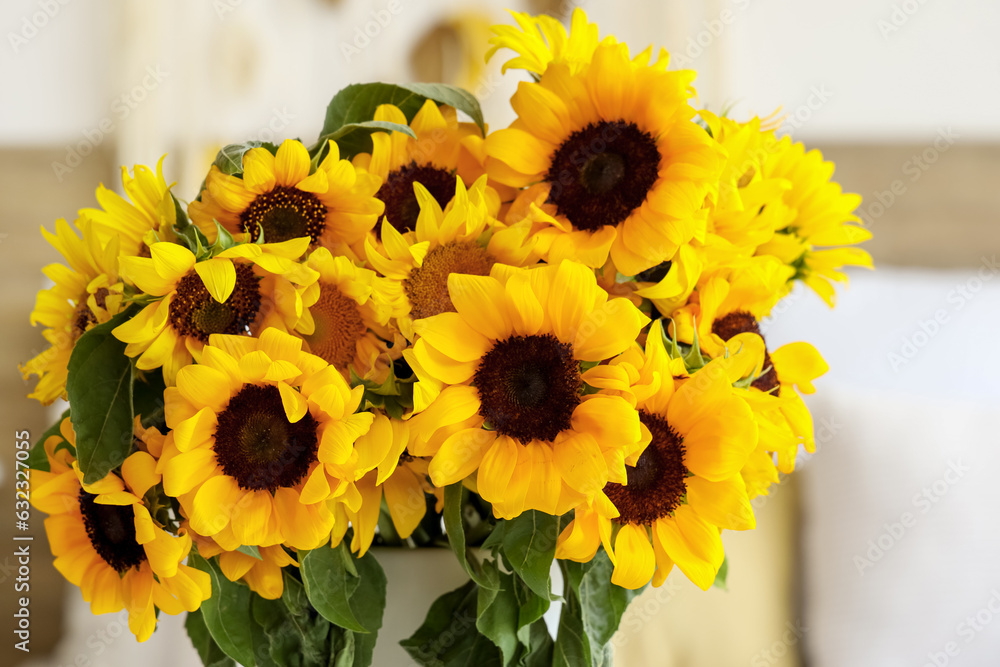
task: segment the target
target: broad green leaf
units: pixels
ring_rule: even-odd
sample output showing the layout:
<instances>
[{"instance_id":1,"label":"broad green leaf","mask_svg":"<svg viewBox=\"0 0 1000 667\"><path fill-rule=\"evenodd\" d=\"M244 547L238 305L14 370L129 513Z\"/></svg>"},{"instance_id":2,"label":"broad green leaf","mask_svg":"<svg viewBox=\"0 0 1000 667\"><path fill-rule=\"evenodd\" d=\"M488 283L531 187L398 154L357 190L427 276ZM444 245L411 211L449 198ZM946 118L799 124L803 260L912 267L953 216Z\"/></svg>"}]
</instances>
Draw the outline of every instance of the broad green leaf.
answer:
<instances>
[{"instance_id":1,"label":"broad green leaf","mask_svg":"<svg viewBox=\"0 0 1000 667\"><path fill-rule=\"evenodd\" d=\"M132 367L131 360L124 354L126 345L113 336L112 330L130 317L130 311L124 311L110 320L87 331L77 340L68 364L67 394L71 407L71 418L77 441L77 459L86 484L94 483L102 479L112 470L121 465L132 448L133 440Z\"/></svg>"},{"instance_id":2,"label":"broad green leaf","mask_svg":"<svg viewBox=\"0 0 1000 667\"><path fill-rule=\"evenodd\" d=\"M554 663L554 643L544 620L537 620L529 626L527 649L523 649L517 664L521 667L551 667Z\"/></svg>"},{"instance_id":3,"label":"broad green leaf","mask_svg":"<svg viewBox=\"0 0 1000 667\"><path fill-rule=\"evenodd\" d=\"M301 583L286 570L284 574L284 592L279 600L267 600L255 594L252 605L253 615L261 630L262 637L255 636L255 652L260 663L269 660L278 666L315 667L327 664L330 651L330 631L339 631L326 620L311 610Z\"/></svg>"},{"instance_id":4,"label":"broad green leaf","mask_svg":"<svg viewBox=\"0 0 1000 667\"><path fill-rule=\"evenodd\" d=\"M374 556L370 554L356 560L349 550L346 542L335 548L323 547L310 551L300 553L300 569L306 595L315 609L330 622L344 629L371 636L357 639L359 652L369 656L381 625L385 602L385 575Z\"/></svg>"},{"instance_id":5,"label":"broad green leaf","mask_svg":"<svg viewBox=\"0 0 1000 667\"><path fill-rule=\"evenodd\" d=\"M444 487L444 506L443 517L447 536L452 549L458 558L464 569L477 584L485 588L496 589L500 586L494 570L490 569L481 571L477 564L470 560L467 550L465 527L462 516L468 492L464 488L461 482Z\"/></svg>"},{"instance_id":6,"label":"broad green leaf","mask_svg":"<svg viewBox=\"0 0 1000 667\"><path fill-rule=\"evenodd\" d=\"M206 626L201 609L188 613L185 622L185 627L192 644L198 653L205 667L235 667L236 663L220 649L211 636Z\"/></svg>"},{"instance_id":7,"label":"broad green leaf","mask_svg":"<svg viewBox=\"0 0 1000 667\"><path fill-rule=\"evenodd\" d=\"M503 667L503 662L500 650L485 636L476 631L478 586L472 580L463 586L440 597L431 605L424 622L413 635L400 643L417 664L423 667Z\"/></svg>"},{"instance_id":8,"label":"broad green leaf","mask_svg":"<svg viewBox=\"0 0 1000 667\"><path fill-rule=\"evenodd\" d=\"M557 637L554 645L552 666L557 667L593 667L590 644L583 626L580 607L575 592L569 591L564 595L565 602L560 615Z\"/></svg>"},{"instance_id":9,"label":"broad green leaf","mask_svg":"<svg viewBox=\"0 0 1000 667\"><path fill-rule=\"evenodd\" d=\"M519 614L518 599L515 591L516 583L513 575L500 572L493 560L483 563L484 568L494 570L500 584L498 590L478 587L476 628L501 650L504 665L510 665L518 648L518 639L517 635Z\"/></svg>"},{"instance_id":10,"label":"broad green leaf","mask_svg":"<svg viewBox=\"0 0 1000 667\"><path fill-rule=\"evenodd\" d=\"M314 149L319 154L326 148L325 138L334 135L344 127L363 124L373 121L376 108L383 104L392 104L400 108L409 123L426 100L430 99L440 104L447 104L469 115L485 134L485 125L481 109L475 97L461 88L440 84L406 84L366 83L349 85L334 96L328 106L324 124L320 133L321 141ZM350 158L359 153L371 152L372 144L369 131L348 133L342 136L338 142L342 158Z\"/></svg>"},{"instance_id":11,"label":"broad green leaf","mask_svg":"<svg viewBox=\"0 0 1000 667\"><path fill-rule=\"evenodd\" d=\"M30 469L41 470L46 472L50 471L49 461L44 448L44 444L47 439L52 436L60 436L60 428L63 420L69 416L70 410L66 409L58 420L47 429L35 442L31 449L26 463Z\"/></svg>"},{"instance_id":12,"label":"broad green leaf","mask_svg":"<svg viewBox=\"0 0 1000 667\"><path fill-rule=\"evenodd\" d=\"M511 567L532 591L547 600L550 596L550 572L554 557L556 544L561 527L560 517L553 516L536 510L530 510L513 519L503 521L503 536L502 549L507 561Z\"/></svg>"},{"instance_id":13,"label":"broad green leaf","mask_svg":"<svg viewBox=\"0 0 1000 667\"><path fill-rule=\"evenodd\" d=\"M189 556L189 564L210 574L213 595L202 603L201 609L205 624L212 638L222 651L242 665L255 665L253 637L256 625L251 614L251 591L246 585L230 581L223 575L220 569L213 561L207 560L192 552Z\"/></svg>"}]
</instances>

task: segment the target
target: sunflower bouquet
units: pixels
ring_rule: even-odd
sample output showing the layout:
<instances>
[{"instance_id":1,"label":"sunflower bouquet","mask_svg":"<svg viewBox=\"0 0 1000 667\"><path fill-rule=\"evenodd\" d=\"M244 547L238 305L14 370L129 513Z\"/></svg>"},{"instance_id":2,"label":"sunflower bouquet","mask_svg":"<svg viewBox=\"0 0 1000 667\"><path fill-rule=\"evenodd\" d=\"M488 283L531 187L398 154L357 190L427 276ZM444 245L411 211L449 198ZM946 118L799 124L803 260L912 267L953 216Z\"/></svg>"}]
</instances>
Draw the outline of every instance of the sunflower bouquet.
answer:
<instances>
[{"instance_id":1,"label":"sunflower bouquet","mask_svg":"<svg viewBox=\"0 0 1000 667\"><path fill-rule=\"evenodd\" d=\"M418 664L607 665L609 642L629 601L647 585L660 586L674 570L705 590L726 576L722 532L756 527L751 501L794 469L798 451L814 449L811 418L801 396L828 367L808 342L769 349L758 325L799 280L832 305L843 265L872 266L868 253L851 246L870 237L853 213L861 200L832 182L833 164L777 133L775 118L738 120L692 107L694 72L669 70L666 51L632 54L576 10L569 32L552 17L515 14L516 26L495 26L492 50L516 53L502 68L526 72L510 102L518 118L507 128L488 132L474 96L459 88L437 84L358 84L332 98L318 142L238 143L222 149L188 204L167 184L162 165L122 170L124 198L100 186L95 207L43 234L67 261L44 269L53 286L39 293L31 324L42 324L50 347L21 368L39 378L32 397L46 404L65 397L70 408L31 450L31 502L42 512L56 566L99 614L127 609L130 629L143 642L155 631L158 615L187 613L186 627L205 664L370 665L389 586L374 547L450 548L470 580L415 613L406 649ZM554 602L562 603L557 632L550 633L542 616Z\"/></svg>"}]
</instances>

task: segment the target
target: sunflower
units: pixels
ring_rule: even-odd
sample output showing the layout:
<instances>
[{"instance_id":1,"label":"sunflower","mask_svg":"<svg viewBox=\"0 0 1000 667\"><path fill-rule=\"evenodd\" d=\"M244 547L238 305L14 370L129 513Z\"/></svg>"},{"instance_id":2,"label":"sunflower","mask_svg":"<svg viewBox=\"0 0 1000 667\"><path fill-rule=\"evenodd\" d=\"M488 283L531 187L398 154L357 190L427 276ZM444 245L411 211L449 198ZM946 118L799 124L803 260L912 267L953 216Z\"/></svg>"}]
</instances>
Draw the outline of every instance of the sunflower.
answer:
<instances>
[{"instance_id":1,"label":"sunflower","mask_svg":"<svg viewBox=\"0 0 1000 667\"><path fill-rule=\"evenodd\" d=\"M768 315L779 299L786 294L792 269L771 256L757 256L735 261L703 276L695 293L688 303L673 313L673 330L679 341L690 344L695 340L694 329L697 325L697 339L702 350L711 357L722 356L727 340L738 333L747 332L759 333L758 321ZM769 363L765 359L765 368Z\"/></svg>"},{"instance_id":2,"label":"sunflower","mask_svg":"<svg viewBox=\"0 0 1000 667\"><path fill-rule=\"evenodd\" d=\"M297 549L314 549L329 538L335 520L326 500L339 499L356 509L361 499L353 482L368 471L365 454L354 447L357 438L367 432L373 421L372 413L355 413L362 399L363 387L351 388L339 372L317 356L302 352L302 339L269 327L258 338L212 334L198 364L180 369L176 387L168 387L164 395L167 426L173 429L158 466L166 494L177 498L194 532L214 539L227 552L244 545L267 546L282 544Z\"/></svg>"},{"instance_id":3,"label":"sunflower","mask_svg":"<svg viewBox=\"0 0 1000 667\"><path fill-rule=\"evenodd\" d=\"M191 251L179 244L159 242L150 246L151 258L122 257L120 263L124 277L146 295L157 298L132 318L115 329L113 335L127 344L126 355L137 358L136 367L148 371L162 366L166 383L172 386L180 368L199 358L202 349L212 334L254 334L268 327L295 328L303 314L301 289L315 281L318 273L293 261L305 252L309 240L301 238L274 244L240 244L200 262Z\"/></svg>"},{"instance_id":4,"label":"sunflower","mask_svg":"<svg viewBox=\"0 0 1000 667\"><path fill-rule=\"evenodd\" d=\"M42 234L64 257L68 265L53 263L42 270L55 286L39 292L30 319L32 326L42 324L45 328L42 335L51 346L18 368L26 381L32 375L40 377L34 391L28 395L46 405L65 395L68 364L75 343L81 335L94 326L108 321L121 310L123 285L119 279L117 261L119 246L116 236L102 244L89 221L82 221L82 239L64 219L56 222L54 234L42 228Z\"/></svg>"},{"instance_id":5,"label":"sunflower","mask_svg":"<svg viewBox=\"0 0 1000 667\"><path fill-rule=\"evenodd\" d=\"M392 341L392 333L388 330L389 313L383 280L370 270L358 267L344 256L335 257L325 248L316 248L305 264L319 274L319 279L306 288L302 296L304 310L294 332L305 339L307 351L319 356L338 369L350 380L352 371L357 377L382 383L388 374L387 340Z\"/></svg>"},{"instance_id":6,"label":"sunflower","mask_svg":"<svg viewBox=\"0 0 1000 667\"><path fill-rule=\"evenodd\" d=\"M59 436L52 436L44 444L51 471L33 470L31 501L36 508L48 514L45 526L56 567L68 581L79 587L94 614L112 613L125 608L129 614L129 627L140 642L148 639L155 628L157 610L173 615L197 609L212 594L208 574L183 564L193 544L190 535L183 531L177 536L168 533L152 514L143 498L160 479L155 472L156 462L150 454L140 451L129 456L122 465L120 477L113 472L94 484L84 484L82 474L67 443L75 447L75 437L68 419L62 422Z\"/></svg>"},{"instance_id":7,"label":"sunflower","mask_svg":"<svg viewBox=\"0 0 1000 667\"><path fill-rule=\"evenodd\" d=\"M427 100L409 124L417 139L401 133L376 132L372 134L372 154L363 153L356 156L353 163L380 178L382 184L375 196L385 205L384 219L400 233L415 230L420 209L414 190L414 183L420 183L441 208L445 208L454 196L456 174L466 183L472 183L484 173L480 158L482 137L478 127L472 123L458 122L456 109L448 106L438 106L433 100ZM406 117L398 107L387 103L376 108L374 120L407 125ZM486 188L492 204L498 205L500 196L491 188Z\"/></svg>"},{"instance_id":8,"label":"sunflower","mask_svg":"<svg viewBox=\"0 0 1000 667\"><path fill-rule=\"evenodd\" d=\"M298 567L298 561L279 545L258 547L259 558L242 551L235 550L227 551L211 538L200 536L195 533L193 537L200 555L207 559L217 555L221 572L232 582L243 580L250 589L265 599L275 600L280 598L284 590L283 568L289 566Z\"/></svg>"},{"instance_id":9,"label":"sunflower","mask_svg":"<svg viewBox=\"0 0 1000 667\"><path fill-rule=\"evenodd\" d=\"M426 494L430 492L441 498L441 490L432 488L427 479L427 462L409 455L406 450L410 437L410 426L408 421L394 420L379 412L376 416L370 431L358 439L357 447L372 463L379 461L377 466L356 483L362 498L360 509L353 511L343 503L336 508L340 520L335 524L345 528L350 522L354 529L351 547L360 557L366 553L374 538L384 498L393 527L399 538L406 539L413 533L426 514ZM333 541L337 542L342 535L335 535Z\"/></svg>"},{"instance_id":10,"label":"sunflower","mask_svg":"<svg viewBox=\"0 0 1000 667\"><path fill-rule=\"evenodd\" d=\"M309 236L311 248L321 245L338 254L349 254L375 225L384 207L373 196L380 186L379 178L341 159L338 145L330 140L328 154L313 172L307 148L300 141L286 139L274 154L261 146L244 153L242 177L224 174L213 164L199 199L189 205L190 218L212 242L216 237L215 221L232 234L245 234L248 240L256 242L262 229L265 241L272 243Z\"/></svg>"},{"instance_id":11,"label":"sunflower","mask_svg":"<svg viewBox=\"0 0 1000 667\"><path fill-rule=\"evenodd\" d=\"M135 165L131 177L126 167L122 166L122 183L127 199L101 185L95 193L100 208L83 208L78 213L82 221L91 221L94 230L105 243L112 238L120 238L120 253L125 256L149 256L146 244L149 233L153 231L157 240L168 241L175 239L173 228L176 221L176 208L163 174L164 155L157 164L155 174L149 166Z\"/></svg>"},{"instance_id":12,"label":"sunflower","mask_svg":"<svg viewBox=\"0 0 1000 667\"><path fill-rule=\"evenodd\" d=\"M370 238L365 245L365 255L370 266L387 279L384 290L393 317L403 335L409 340L413 339L413 320L454 311L448 288L448 275L459 273L486 276L496 262L519 266L533 262L533 245L528 238L529 227L525 224L506 227L495 219L496 204L489 195L486 176L480 176L468 190L460 177L453 181L454 195L444 210L427 188L419 183L414 185L419 211L414 230L404 235L385 219L382 223L381 243L376 246Z\"/></svg>"},{"instance_id":13,"label":"sunflower","mask_svg":"<svg viewBox=\"0 0 1000 667\"><path fill-rule=\"evenodd\" d=\"M525 270L497 264L488 276L450 275L448 285L455 311L416 321L417 342L403 354L420 380L414 390L415 403L427 405L425 412L413 418L416 437L410 453L419 456L433 456L428 470L436 487L453 484L477 472L476 483L480 495L494 506L495 515L508 519L532 508L559 515L596 494L609 480L625 482L624 460L645 444L637 412L624 398L601 391L586 392L580 364L601 362L626 350L649 320L626 298L611 299L597 284L593 271L578 263L569 262Z\"/></svg>"},{"instance_id":14,"label":"sunflower","mask_svg":"<svg viewBox=\"0 0 1000 667\"><path fill-rule=\"evenodd\" d=\"M663 343L662 328L657 320L649 333L644 352L632 349L610 364L622 368L621 380L627 377L643 427L651 436L649 443L627 471L627 483L609 483L590 505L578 508L573 521L562 531L557 546L556 558L589 562L602 543L614 563L613 584L632 589L640 588L652 580L655 587L663 583L675 563L694 584L705 590L712 585L724 558L720 529L744 530L756 527L753 512L740 472L757 442L757 426L749 406L733 390L727 359L714 361L687 378L683 373L683 361L669 359ZM613 386L608 368L601 371L602 385ZM619 391L629 391L628 384L618 383Z\"/></svg>"},{"instance_id":15,"label":"sunflower","mask_svg":"<svg viewBox=\"0 0 1000 667\"><path fill-rule=\"evenodd\" d=\"M617 42L611 35L600 41L597 24L589 23L585 12L577 7L572 14L571 28L568 34L563 24L554 18L546 15L532 16L526 13L510 11L518 26L496 25L491 28L495 35L490 40L492 46L486 55L487 62L502 48L510 49L519 55L503 63L501 70L504 74L509 69L519 69L530 72L537 79L543 75L551 63L567 64L573 73L585 68L592 60L594 52L599 44L613 44Z\"/></svg>"},{"instance_id":16,"label":"sunflower","mask_svg":"<svg viewBox=\"0 0 1000 667\"><path fill-rule=\"evenodd\" d=\"M597 268L610 256L619 271L630 277L671 258L682 244L704 237L706 221L703 205L717 183L721 150L708 133L692 120L695 110L688 104L694 73L689 71L667 71L665 58L650 66L648 57L630 61L626 45L601 43L594 52L592 63L575 75L564 63L552 63L538 82L521 82L511 102L519 116L510 127L493 133L486 139L487 171L494 180L515 187L526 187L512 206L507 221L517 221L521 215L532 222L540 251L550 264L569 258Z\"/></svg>"},{"instance_id":17,"label":"sunflower","mask_svg":"<svg viewBox=\"0 0 1000 667\"><path fill-rule=\"evenodd\" d=\"M816 149L807 152L801 143L793 143L788 136L779 139L772 137L766 145L766 155L761 164L764 178L784 179L792 186L785 191L782 202L786 208L784 219L776 223L774 238L757 249L757 255L773 255L795 269L794 279L800 279L833 307L835 300L833 282L847 283L847 276L840 269L847 265L873 268L871 256L865 251L851 246L869 239L872 233L860 226L861 220L854 212L861 202L860 195L843 193L840 185L832 181L835 164L823 160L822 154Z\"/></svg>"}]
</instances>

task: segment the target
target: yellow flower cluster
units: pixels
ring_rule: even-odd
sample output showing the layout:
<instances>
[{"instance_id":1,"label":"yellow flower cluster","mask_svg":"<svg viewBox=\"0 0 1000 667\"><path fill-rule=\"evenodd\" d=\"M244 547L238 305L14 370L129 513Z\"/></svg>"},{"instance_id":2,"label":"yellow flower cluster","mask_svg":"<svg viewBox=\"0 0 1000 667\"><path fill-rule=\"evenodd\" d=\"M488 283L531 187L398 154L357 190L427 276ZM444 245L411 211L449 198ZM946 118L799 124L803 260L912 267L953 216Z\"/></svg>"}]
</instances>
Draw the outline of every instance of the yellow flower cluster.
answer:
<instances>
[{"instance_id":1,"label":"yellow flower cluster","mask_svg":"<svg viewBox=\"0 0 1000 667\"><path fill-rule=\"evenodd\" d=\"M532 510L568 518L555 557L587 563L603 548L614 564L613 583L632 589L662 583L675 565L701 589L711 586L724 559L721 531L755 527L750 500L793 469L800 447L813 448L812 422L801 397L827 366L807 342L769 349L757 325L799 280L833 305L832 281L846 281L843 265L872 266L868 254L851 246L869 237L853 213L860 201L831 181L833 165L753 118L740 122L692 108L694 72L667 70L667 53L631 55L627 46L605 37L577 10L570 33L549 17L515 16L519 27L497 26L494 47L518 54L504 66L530 72L510 101L518 116L510 127L485 133L430 96L415 108L380 104L369 120L381 123L361 152L326 137L311 148L296 140L250 147L209 168L202 191L184 208L158 168L123 171L126 199L100 188L98 209L83 209L74 226L60 220L46 236L68 261L45 268L55 286L40 293L31 323L42 323L51 347L21 368L41 378L32 396L46 404L65 396L78 342L106 324L140 386L162 386L162 412L137 414L123 462L86 484L69 419L44 444L47 471L37 473L33 501L43 512L57 566L99 613L128 607L132 630L143 640L153 631L155 613L196 609L212 592L205 573L182 564L192 548L267 599L282 596L284 568L299 566L297 553L345 540L360 557L380 534L406 540L439 519L444 487L464 484L500 521Z\"/></svg>"}]
</instances>

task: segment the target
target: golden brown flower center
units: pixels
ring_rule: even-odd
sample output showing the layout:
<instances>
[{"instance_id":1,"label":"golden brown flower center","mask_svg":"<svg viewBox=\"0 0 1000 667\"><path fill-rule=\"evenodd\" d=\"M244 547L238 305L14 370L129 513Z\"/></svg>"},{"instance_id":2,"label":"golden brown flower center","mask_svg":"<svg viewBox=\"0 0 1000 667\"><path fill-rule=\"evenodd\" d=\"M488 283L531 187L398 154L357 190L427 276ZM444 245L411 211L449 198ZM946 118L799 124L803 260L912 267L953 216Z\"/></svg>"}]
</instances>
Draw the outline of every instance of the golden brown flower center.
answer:
<instances>
[{"instance_id":1,"label":"golden brown flower center","mask_svg":"<svg viewBox=\"0 0 1000 667\"><path fill-rule=\"evenodd\" d=\"M342 293L335 284L320 283L321 290L319 300L310 308L315 324L314 334L305 337L312 352L340 370L344 370L355 358L357 342L366 334L367 328L362 318L357 302Z\"/></svg>"},{"instance_id":2,"label":"golden brown flower center","mask_svg":"<svg viewBox=\"0 0 1000 667\"><path fill-rule=\"evenodd\" d=\"M137 543L134 521L134 511L131 505L112 505L95 503L96 496L81 489L78 498L79 505L85 528L91 543L98 555L111 567L121 574L147 560L143 547Z\"/></svg>"},{"instance_id":3,"label":"golden brown flower center","mask_svg":"<svg viewBox=\"0 0 1000 667\"><path fill-rule=\"evenodd\" d=\"M214 333L232 334L236 335L249 333L251 325L256 318L261 305L261 295L259 289L259 279L254 273L252 266L245 264L234 264L236 272L235 288L225 303L219 303L211 295L196 271L192 270L178 282L176 293L169 307L169 321L179 335L190 336L207 343L210 335Z\"/></svg>"},{"instance_id":4,"label":"golden brown flower center","mask_svg":"<svg viewBox=\"0 0 1000 667\"><path fill-rule=\"evenodd\" d=\"M663 417L639 410L640 420L651 432L652 440L640 456L634 467L627 467L627 486L611 482L603 490L621 514L615 521L620 524L650 525L658 519L671 515L681 503L686 491L686 479L689 473L684 465L685 450L682 439L670 426Z\"/></svg>"},{"instance_id":5,"label":"golden brown flower center","mask_svg":"<svg viewBox=\"0 0 1000 667\"><path fill-rule=\"evenodd\" d=\"M241 488L251 490L274 490L280 487L293 487L304 478L315 460L318 447L317 422L308 411L298 422L292 423L287 419L279 391L275 386L246 385L229 402L225 410L218 415L214 449L218 461L224 473L235 479Z\"/></svg>"},{"instance_id":6,"label":"golden brown flower center","mask_svg":"<svg viewBox=\"0 0 1000 667\"><path fill-rule=\"evenodd\" d=\"M616 225L626 220L644 201L658 178L660 161L660 154L655 139L632 123L623 121L602 121L588 126L571 134L553 155L546 179L551 185L548 201L579 230L597 231L606 225Z\"/></svg>"},{"instance_id":7,"label":"golden brown flower center","mask_svg":"<svg viewBox=\"0 0 1000 667\"><path fill-rule=\"evenodd\" d=\"M418 165L414 160L406 165L390 172L375 196L385 204L385 215L390 224L402 233L415 230L420 210L413 186L413 182L420 182L443 209L455 194L456 178L454 172L429 165Z\"/></svg>"},{"instance_id":8,"label":"golden brown flower center","mask_svg":"<svg viewBox=\"0 0 1000 667\"><path fill-rule=\"evenodd\" d=\"M763 337L760 331L758 322L752 314L746 311L735 311L715 320L712 326L712 332L720 337L723 341L727 341L738 334L743 333L753 333ZM765 392L771 392L780 386L779 379L765 345L765 353L763 365L764 373L752 383L753 387Z\"/></svg>"},{"instance_id":9,"label":"golden brown flower center","mask_svg":"<svg viewBox=\"0 0 1000 667\"><path fill-rule=\"evenodd\" d=\"M525 336L513 336L495 343L493 347L481 360L474 377L474 383L480 395L481 405L479 413L492 428L525 444L535 439L552 442L560 432L570 428L573 412L581 400L582 379L570 345L561 342L551 334Z\"/></svg>"},{"instance_id":10,"label":"golden brown flower center","mask_svg":"<svg viewBox=\"0 0 1000 667\"><path fill-rule=\"evenodd\" d=\"M278 186L267 192L257 196L239 216L242 229L249 234L252 241L257 241L262 227L264 234L264 241L268 243L276 243L306 236L310 237L313 245L318 244L326 226L327 207L312 193L303 191L293 187Z\"/></svg>"},{"instance_id":11,"label":"golden brown flower center","mask_svg":"<svg viewBox=\"0 0 1000 667\"><path fill-rule=\"evenodd\" d=\"M432 316L445 312L456 312L448 290L448 276L453 273L485 276L489 274L495 262L492 256L483 248L474 242L464 242L454 241L430 250L425 257L421 267L414 268L407 279L403 282L404 291L411 305L411 315L414 320Z\"/></svg>"}]
</instances>

